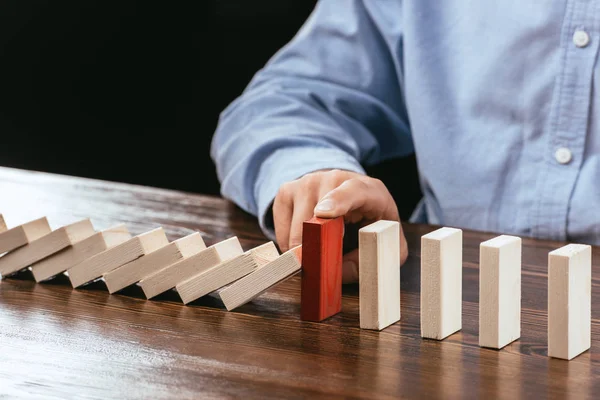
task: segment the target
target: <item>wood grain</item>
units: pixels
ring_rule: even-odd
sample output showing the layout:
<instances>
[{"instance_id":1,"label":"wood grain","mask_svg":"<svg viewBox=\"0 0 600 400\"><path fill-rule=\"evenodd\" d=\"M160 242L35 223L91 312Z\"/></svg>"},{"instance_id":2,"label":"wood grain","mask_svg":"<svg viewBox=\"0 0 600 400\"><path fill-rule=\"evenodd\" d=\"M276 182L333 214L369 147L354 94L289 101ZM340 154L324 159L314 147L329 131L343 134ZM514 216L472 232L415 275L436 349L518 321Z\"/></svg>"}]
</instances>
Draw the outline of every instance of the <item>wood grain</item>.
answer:
<instances>
[{"instance_id":1,"label":"wood grain","mask_svg":"<svg viewBox=\"0 0 600 400\"><path fill-rule=\"evenodd\" d=\"M52 232L46 217L42 217L35 220L27 222L4 231L0 232L0 254L17 249L42 237Z\"/></svg>"},{"instance_id":2,"label":"wood grain","mask_svg":"<svg viewBox=\"0 0 600 400\"><path fill-rule=\"evenodd\" d=\"M343 217L328 219L314 217L303 224L302 245L302 275L301 298L301 319L307 321L320 322L340 312L342 306L341 302L342 294L342 266L344 223Z\"/></svg>"},{"instance_id":3,"label":"wood grain","mask_svg":"<svg viewBox=\"0 0 600 400\"><path fill-rule=\"evenodd\" d=\"M124 242L131 237L124 224L120 224L103 231L98 232L87 238L66 248L50 257L48 257L30 266L31 271L35 280L39 282L49 279L70 269L80 263L108 249Z\"/></svg>"},{"instance_id":4,"label":"wood grain","mask_svg":"<svg viewBox=\"0 0 600 400\"><path fill-rule=\"evenodd\" d=\"M419 323L420 237L438 227L406 224L402 225L409 244L409 257L402 269L401 290L402 320L380 332L359 329L358 285L344 286L341 312L321 323L300 321L300 276L293 276L237 310L227 313L220 301L208 295L185 307L173 292L148 301L136 286L110 296L101 281L74 291L65 277L37 285L29 274L18 275L0 282L0 397L12 398L161 399L234 398L355 398L473 398L593 398L600 390L600 248L593 247L592 304L592 348L571 361L547 358L547 253L566 244L523 238L522 313L522 337L499 351L478 347L479 244L499 234L464 231L463 329L443 341L421 340ZM161 225L171 241L198 230L208 246L234 235L238 237L245 251L266 242L254 218L219 198L0 168L0 210L12 227L45 215L54 228L89 216L99 231L124 222L134 236Z\"/></svg>"},{"instance_id":5,"label":"wood grain","mask_svg":"<svg viewBox=\"0 0 600 400\"><path fill-rule=\"evenodd\" d=\"M401 319L400 288L400 222L381 220L359 229L359 287L360 327L364 329L381 330Z\"/></svg>"},{"instance_id":6,"label":"wood grain","mask_svg":"<svg viewBox=\"0 0 600 400\"><path fill-rule=\"evenodd\" d=\"M89 218L87 218L59 228L30 242L7 253L0 258L0 273L3 277L7 277L20 271L39 261L43 260L50 256L54 255L62 250L91 236L95 233L94 228Z\"/></svg>"},{"instance_id":7,"label":"wood grain","mask_svg":"<svg viewBox=\"0 0 600 400\"><path fill-rule=\"evenodd\" d=\"M177 284L176 289L183 302L187 304L213 292L232 284L257 269L276 259L279 255L276 245L273 241L269 241L227 261L221 263Z\"/></svg>"}]
</instances>

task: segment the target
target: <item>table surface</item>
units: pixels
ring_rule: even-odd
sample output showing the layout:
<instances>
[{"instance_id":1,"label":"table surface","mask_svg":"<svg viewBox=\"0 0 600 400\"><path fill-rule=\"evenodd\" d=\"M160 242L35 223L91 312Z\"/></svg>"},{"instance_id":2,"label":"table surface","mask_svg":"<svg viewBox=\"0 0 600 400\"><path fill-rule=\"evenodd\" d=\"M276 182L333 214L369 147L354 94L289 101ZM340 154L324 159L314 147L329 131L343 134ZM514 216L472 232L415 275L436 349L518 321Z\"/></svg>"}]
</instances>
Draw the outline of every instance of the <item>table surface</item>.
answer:
<instances>
[{"instance_id":1,"label":"table surface","mask_svg":"<svg viewBox=\"0 0 600 400\"><path fill-rule=\"evenodd\" d=\"M342 312L322 323L304 322L299 320L300 276L292 277L241 308L228 312L219 300L209 296L185 306L173 292L148 301L135 286L119 294L109 295L102 281L74 291L64 277L37 285L28 273L0 281L0 396L31 398L264 398L470 398L589 397L600 389L600 334L599 247L593 250L592 349L570 361L547 358L547 253L565 243L523 239L522 337L500 351L478 348L478 269L479 243L497 234L464 231L463 330L442 341L421 339L419 326L420 236L438 227L403 224L411 253L401 272L401 321L379 332L359 329L358 286L344 286ZM9 227L46 215L53 229L89 216L98 230L123 222L134 235L162 225L171 241L198 230L208 245L236 235L247 250L266 241L254 219L223 199L194 194L19 170L0 168L0 209Z\"/></svg>"}]
</instances>

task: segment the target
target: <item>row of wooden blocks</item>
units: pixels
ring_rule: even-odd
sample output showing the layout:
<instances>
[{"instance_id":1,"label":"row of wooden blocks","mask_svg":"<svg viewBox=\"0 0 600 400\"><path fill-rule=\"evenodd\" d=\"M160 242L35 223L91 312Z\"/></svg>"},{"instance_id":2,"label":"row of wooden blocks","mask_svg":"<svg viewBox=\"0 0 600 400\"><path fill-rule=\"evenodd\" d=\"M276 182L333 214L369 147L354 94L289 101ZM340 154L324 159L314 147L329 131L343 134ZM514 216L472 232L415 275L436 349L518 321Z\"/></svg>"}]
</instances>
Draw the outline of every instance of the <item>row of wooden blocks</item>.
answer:
<instances>
[{"instance_id":1,"label":"row of wooden blocks","mask_svg":"<svg viewBox=\"0 0 600 400\"><path fill-rule=\"evenodd\" d=\"M548 253L548 356L569 360L591 348L591 294L592 250L591 245L579 244L569 244ZM479 346L500 349L521 337L521 269L522 239L515 236L501 235L480 244L479 283ZM462 230L454 228L444 227L423 236L421 242L421 335L425 338L441 340L460 330L462 326Z\"/></svg>"},{"instance_id":2,"label":"row of wooden blocks","mask_svg":"<svg viewBox=\"0 0 600 400\"><path fill-rule=\"evenodd\" d=\"M230 311L252 300L271 287L301 271L301 320L321 321L341 312L342 265L344 226L343 218L327 219L312 218L304 223L302 244L280 255L272 241L244 252L237 238L233 237L207 247L197 231L170 243L161 227L133 237L122 224L97 233L88 218L52 231L45 217L7 230L0 214L0 255L0 276L6 277L29 267L37 283L63 273L68 276L74 289L102 278L111 294L135 284L139 285L148 299L174 289L186 304L209 294L217 294ZM591 245L570 244L549 253L548 278L548 356L570 360L591 347ZM480 244L479 345L499 350L520 337L521 291L521 238L502 235ZM441 340L462 329L462 229L443 227L421 237L421 337ZM400 226L398 222L381 220L359 229L359 278L360 328L380 330L400 321Z\"/></svg>"},{"instance_id":3,"label":"row of wooden blocks","mask_svg":"<svg viewBox=\"0 0 600 400\"><path fill-rule=\"evenodd\" d=\"M228 310L232 310L250 301L270 287L299 271L301 266L301 246L281 255L272 241L245 252L236 236L207 247L200 233L196 232L169 243L162 227L135 236L131 235L125 225L121 224L99 232L95 230L90 220L86 219L52 230L45 217L8 229L0 214L0 254L5 253L0 259L0 275L4 278L29 268L37 282L42 282L64 273L68 277L74 289L103 278L110 293L115 293L131 285L138 284L148 300L175 288L185 304L189 303L209 293L217 292Z\"/></svg>"}]
</instances>

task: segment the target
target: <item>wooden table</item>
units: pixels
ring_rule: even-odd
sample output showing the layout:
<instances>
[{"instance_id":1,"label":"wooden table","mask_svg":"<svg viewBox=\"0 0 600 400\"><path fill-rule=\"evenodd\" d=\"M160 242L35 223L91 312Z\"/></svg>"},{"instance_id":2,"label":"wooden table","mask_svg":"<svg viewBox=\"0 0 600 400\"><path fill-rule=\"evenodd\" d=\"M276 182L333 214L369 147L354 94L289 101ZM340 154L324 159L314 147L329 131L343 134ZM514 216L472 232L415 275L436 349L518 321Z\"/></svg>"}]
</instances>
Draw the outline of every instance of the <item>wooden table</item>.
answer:
<instances>
[{"instance_id":1,"label":"wooden table","mask_svg":"<svg viewBox=\"0 0 600 400\"><path fill-rule=\"evenodd\" d=\"M419 338L419 237L437 227L405 224L411 255L402 270L402 321L380 332L359 330L358 289L355 285L344 287L343 312L320 324L299 321L300 278L293 277L237 310L229 313L217 299L208 297L184 307L174 292L148 302L136 287L111 296L101 282L74 291L65 278L38 285L26 274L0 281L0 398L112 398L192 399L201 398L497 398L591 397L600 393L600 293L598 286L600 251L594 248L592 349L571 361L547 358L547 252L565 244L524 239L523 248L522 338L500 351L478 348L478 243L496 235L464 231L463 330L441 342ZM10 227L46 215L54 228L88 216L99 230L123 221L134 235L162 225L172 240L198 230L209 245L236 234L246 250L266 241L253 218L222 199L143 187L0 168L0 210Z\"/></svg>"}]
</instances>

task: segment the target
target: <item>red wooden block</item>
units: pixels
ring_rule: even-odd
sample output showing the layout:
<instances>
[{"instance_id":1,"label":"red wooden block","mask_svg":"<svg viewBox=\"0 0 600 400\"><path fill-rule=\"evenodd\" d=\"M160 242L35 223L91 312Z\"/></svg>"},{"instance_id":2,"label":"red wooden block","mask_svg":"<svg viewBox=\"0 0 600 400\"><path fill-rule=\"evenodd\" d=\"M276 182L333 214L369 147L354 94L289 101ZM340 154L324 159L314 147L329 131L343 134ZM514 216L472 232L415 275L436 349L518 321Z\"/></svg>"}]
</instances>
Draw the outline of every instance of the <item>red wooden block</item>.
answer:
<instances>
[{"instance_id":1,"label":"red wooden block","mask_svg":"<svg viewBox=\"0 0 600 400\"><path fill-rule=\"evenodd\" d=\"M301 320L314 321L321 321L341 311L342 273L344 222L343 217L332 219L323 219L314 217L310 220L303 223L302 256L301 314Z\"/></svg>"}]
</instances>

